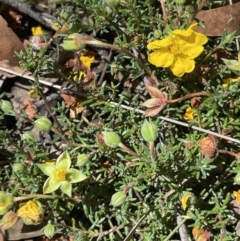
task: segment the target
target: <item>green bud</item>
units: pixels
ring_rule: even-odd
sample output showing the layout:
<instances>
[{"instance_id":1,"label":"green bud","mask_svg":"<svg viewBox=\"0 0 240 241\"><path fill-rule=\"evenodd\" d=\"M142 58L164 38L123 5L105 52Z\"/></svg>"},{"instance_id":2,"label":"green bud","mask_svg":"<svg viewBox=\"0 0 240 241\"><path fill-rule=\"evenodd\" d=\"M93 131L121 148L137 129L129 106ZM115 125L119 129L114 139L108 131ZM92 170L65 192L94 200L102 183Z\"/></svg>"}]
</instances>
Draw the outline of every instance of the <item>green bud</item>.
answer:
<instances>
[{"instance_id":1,"label":"green bud","mask_svg":"<svg viewBox=\"0 0 240 241\"><path fill-rule=\"evenodd\" d=\"M43 233L50 239L53 237L56 231L56 228L55 227L51 222L50 220L47 225L43 228Z\"/></svg>"},{"instance_id":2,"label":"green bud","mask_svg":"<svg viewBox=\"0 0 240 241\"><path fill-rule=\"evenodd\" d=\"M52 122L46 117L40 117L40 118L34 121L34 125L36 129L40 131L47 132L50 130L52 126Z\"/></svg>"},{"instance_id":3,"label":"green bud","mask_svg":"<svg viewBox=\"0 0 240 241\"><path fill-rule=\"evenodd\" d=\"M114 8L118 6L120 4L120 0L104 0L104 1L106 4L107 5L110 7Z\"/></svg>"},{"instance_id":4,"label":"green bud","mask_svg":"<svg viewBox=\"0 0 240 241\"><path fill-rule=\"evenodd\" d=\"M21 136L21 139L24 141L35 141L35 139L33 135L31 133L27 132L25 134L24 132Z\"/></svg>"},{"instance_id":5,"label":"green bud","mask_svg":"<svg viewBox=\"0 0 240 241\"><path fill-rule=\"evenodd\" d=\"M86 44L83 43L86 38L84 35L76 33L72 33L74 34L70 34L66 39L64 39L62 44L60 44L65 50L70 51L76 52L77 51L81 50L85 48Z\"/></svg>"},{"instance_id":6,"label":"green bud","mask_svg":"<svg viewBox=\"0 0 240 241\"><path fill-rule=\"evenodd\" d=\"M235 183L239 185L240 183L240 174L237 174L234 179Z\"/></svg>"},{"instance_id":7,"label":"green bud","mask_svg":"<svg viewBox=\"0 0 240 241\"><path fill-rule=\"evenodd\" d=\"M155 30L153 33L153 34L156 39L160 39L161 38L163 34L161 30Z\"/></svg>"},{"instance_id":8,"label":"green bud","mask_svg":"<svg viewBox=\"0 0 240 241\"><path fill-rule=\"evenodd\" d=\"M79 156L78 154L77 161L76 165L79 166L84 166L89 160L88 156L85 154L80 154Z\"/></svg>"},{"instance_id":9,"label":"green bud","mask_svg":"<svg viewBox=\"0 0 240 241\"><path fill-rule=\"evenodd\" d=\"M120 143L121 141L119 135L114 132L102 132L104 141L106 145L113 148L117 147Z\"/></svg>"},{"instance_id":10,"label":"green bud","mask_svg":"<svg viewBox=\"0 0 240 241\"><path fill-rule=\"evenodd\" d=\"M4 215L9 209L11 209L14 203L14 198L12 194L8 193L7 193L0 191L0 215Z\"/></svg>"},{"instance_id":11,"label":"green bud","mask_svg":"<svg viewBox=\"0 0 240 241\"><path fill-rule=\"evenodd\" d=\"M180 5L182 5L187 1L185 0L176 0L176 3Z\"/></svg>"},{"instance_id":12,"label":"green bud","mask_svg":"<svg viewBox=\"0 0 240 241\"><path fill-rule=\"evenodd\" d=\"M150 142L154 142L157 137L158 133L158 129L156 125L157 124L155 124L151 121L149 121L145 120L141 128L141 133L144 140L150 143Z\"/></svg>"},{"instance_id":13,"label":"green bud","mask_svg":"<svg viewBox=\"0 0 240 241\"><path fill-rule=\"evenodd\" d=\"M114 207L122 205L126 200L126 193L122 191L118 191L120 192L117 192L112 196L111 201L111 205L116 206Z\"/></svg>"},{"instance_id":14,"label":"green bud","mask_svg":"<svg viewBox=\"0 0 240 241\"><path fill-rule=\"evenodd\" d=\"M14 114L14 109L12 103L10 101L2 100L1 99L1 104L0 106L3 112L8 115L14 115L15 113Z\"/></svg>"},{"instance_id":15,"label":"green bud","mask_svg":"<svg viewBox=\"0 0 240 241\"><path fill-rule=\"evenodd\" d=\"M27 170L25 165L21 163L16 163L12 165L13 172L16 173L22 173L26 171Z\"/></svg>"},{"instance_id":16,"label":"green bud","mask_svg":"<svg viewBox=\"0 0 240 241\"><path fill-rule=\"evenodd\" d=\"M10 211L6 213L2 218L0 222L0 225L1 229L5 229L5 230L10 228L13 227L18 220L18 217L16 213L12 211Z\"/></svg>"}]
</instances>

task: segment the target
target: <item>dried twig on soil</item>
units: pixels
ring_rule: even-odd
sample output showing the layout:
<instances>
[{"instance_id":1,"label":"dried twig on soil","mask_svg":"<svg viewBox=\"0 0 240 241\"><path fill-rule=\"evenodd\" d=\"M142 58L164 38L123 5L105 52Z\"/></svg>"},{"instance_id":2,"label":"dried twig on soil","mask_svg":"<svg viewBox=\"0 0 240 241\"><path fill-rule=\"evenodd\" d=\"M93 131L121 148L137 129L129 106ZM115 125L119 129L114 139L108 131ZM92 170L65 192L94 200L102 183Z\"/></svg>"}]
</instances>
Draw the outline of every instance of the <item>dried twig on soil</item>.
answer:
<instances>
[{"instance_id":1,"label":"dried twig on soil","mask_svg":"<svg viewBox=\"0 0 240 241\"><path fill-rule=\"evenodd\" d=\"M4 3L18 10L23 13L32 18L43 25L47 27L50 27L50 23L44 17L44 13L39 10L35 8L34 7L34 6L30 4L24 3L18 0L0 0L0 2Z\"/></svg>"}]
</instances>

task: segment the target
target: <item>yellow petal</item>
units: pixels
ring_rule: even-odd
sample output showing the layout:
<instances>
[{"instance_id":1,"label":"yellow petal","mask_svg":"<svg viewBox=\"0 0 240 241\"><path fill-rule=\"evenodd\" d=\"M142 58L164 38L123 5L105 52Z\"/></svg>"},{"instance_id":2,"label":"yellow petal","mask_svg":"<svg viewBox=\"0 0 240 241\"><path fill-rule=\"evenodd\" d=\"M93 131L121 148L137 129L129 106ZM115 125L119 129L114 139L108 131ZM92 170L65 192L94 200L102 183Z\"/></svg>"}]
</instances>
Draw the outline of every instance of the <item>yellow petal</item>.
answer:
<instances>
[{"instance_id":1,"label":"yellow petal","mask_svg":"<svg viewBox=\"0 0 240 241\"><path fill-rule=\"evenodd\" d=\"M195 66L195 64L194 60L187 58L186 57L182 55L178 55L176 59L175 59L173 63L170 67L170 68L175 76L180 77L184 75L186 73L190 73L194 70Z\"/></svg>"},{"instance_id":2,"label":"yellow petal","mask_svg":"<svg viewBox=\"0 0 240 241\"><path fill-rule=\"evenodd\" d=\"M223 86L221 87L226 88L229 84L237 82L239 79L237 78L226 78L228 79L223 79L223 83L225 83L221 85Z\"/></svg>"},{"instance_id":3,"label":"yellow petal","mask_svg":"<svg viewBox=\"0 0 240 241\"><path fill-rule=\"evenodd\" d=\"M180 35L184 37L189 37L192 33L192 31L190 30L185 30L177 29L172 32L176 35Z\"/></svg>"},{"instance_id":4,"label":"yellow petal","mask_svg":"<svg viewBox=\"0 0 240 241\"><path fill-rule=\"evenodd\" d=\"M162 48L166 48L170 46L173 42L173 37L167 37L161 40L156 40L152 42L150 42L147 46L148 49L153 50L159 49Z\"/></svg>"},{"instance_id":5,"label":"yellow petal","mask_svg":"<svg viewBox=\"0 0 240 241\"><path fill-rule=\"evenodd\" d=\"M153 52L148 55L148 60L149 62L157 67L168 67L173 63L174 57L170 50L166 49L160 49L162 50L157 50Z\"/></svg>"},{"instance_id":6,"label":"yellow petal","mask_svg":"<svg viewBox=\"0 0 240 241\"><path fill-rule=\"evenodd\" d=\"M188 29L190 29L194 31L197 29L198 25L198 23L194 23L190 25Z\"/></svg>"},{"instance_id":7,"label":"yellow petal","mask_svg":"<svg viewBox=\"0 0 240 241\"><path fill-rule=\"evenodd\" d=\"M183 53L191 59L193 59L197 57L203 52L204 48L201 46L186 44L182 46L181 45L181 49L182 53Z\"/></svg>"},{"instance_id":8,"label":"yellow petal","mask_svg":"<svg viewBox=\"0 0 240 241\"><path fill-rule=\"evenodd\" d=\"M192 108L190 107L189 106L186 110L186 111L183 117L185 120L193 120L194 118L194 112Z\"/></svg>"},{"instance_id":9,"label":"yellow petal","mask_svg":"<svg viewBox=\"0 0 240 241\"><path fill-rule=\"evenodd\" d=\"M36 27L32 27L31 29L33 37L34 36L38 36L43 35L43 31L41 27L42 26L38 26Z\"/></svg>"}]
</instances>

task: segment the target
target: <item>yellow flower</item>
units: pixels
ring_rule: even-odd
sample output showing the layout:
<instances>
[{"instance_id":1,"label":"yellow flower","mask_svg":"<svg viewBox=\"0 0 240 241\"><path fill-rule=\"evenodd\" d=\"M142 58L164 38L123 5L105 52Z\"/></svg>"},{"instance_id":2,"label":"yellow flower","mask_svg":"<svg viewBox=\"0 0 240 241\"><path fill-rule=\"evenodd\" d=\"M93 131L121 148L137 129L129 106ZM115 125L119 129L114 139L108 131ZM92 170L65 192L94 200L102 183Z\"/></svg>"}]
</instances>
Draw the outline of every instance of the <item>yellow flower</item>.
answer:
<instances>
[{"instance_id":1,"label":"yellow flower","mask_svg":"<svg viewBox=\"0 0 240 241\"><path fill-rule=\"evenodd\" d=\"M225 83L221 85L223 86L221 87L226 88L229 84L237 82L239 79L240 78L226 78L228 79L223 79L223 83Z\"/></svg>"},{"instance_id":2,"label":"yellow flower","mask_svg":"<svg viewBox=\"0 0 240 241\"><path fill-rule=\"evenodd\" d=\"M82 65L83 64L87 70L90 70L91 68L91 64L95 61L95 57L90 55L84 55L82 52L79 57L79 59ZM84 78L85 76L86 78L86 74L82 71L80 71L79 78L80 79ZM74 80L76 80L77 76L76 77L75 75Z\"/></svg>"},{"instance_id":3,"label":"yellow flower","mask_svg":"<svg viewBox=\"0 0 240 241\"><path fill-rule=\"evenodd\" d=\"M183 117L185 120L193 120L194 118L194 112L192 108L190 107L189 106L186 110L186 111Z\"/></svg>"},{"instance_id":4,"label":"yellow flower","mask_svg":"<svg viewBox=\"0 0 240 241\"><path fill-rule=\"evenodd\" d=\"M237 199L235 200L238 205L240 205L240 188L238 191L234 191L233 194L233 196Z\"/></svg>"},{"instance_id":5,"label":"yellow flower","mask_svg":"<svg viewBox=\"0 0 240 241\"><path fill-rule=\"evenodd\" d=\"M26 203L24 203L20 204L20 207L17 213L18 216L22 218L24 223L27 225L36 225L40 223L43 219L44 211L40 202L35 200L36 201L29 201Z\"/></svg>"},{"instance_id":6,"label":"yellow flower","mask_svg":"<svg viewBox=\"0 0 240 241\"><path fill-rule=\"evenodd\" d=\"M35 88L34 89L30 89L27 94L30 96L32 96L36 95L37 91Z\"/></svg>"},{"instance_id":7,"label":"yellow flower","mask_svg":"<svg viewBox=\"0 0 240 241\"><path fill-rule=\"evenodd\" d=\"M38 26L36 27L32 27L31 29L33 37L34 36L39 36L43 35L43 31L41 27L42 26Z\"/></svg>"},{"instance_id":8,"label":"yellow flower","mask_svg":"<svg viewBox=\"0 0 240 241\"><path fill-rule=\"evenodd\" d=\"M181 200L183 210L187 210L185 209L191 205L189 204L194 204L196 202L196 198L194 194L191 192L186 192L188 191L184 192L182 197Z\"/></svg>"},{"instance_id":9,"label":"yellow flower","mask_svg":"<svg viewBox=\"0 0 240 241\"><path fill-rule=\"evenodd\" d=\"M148 61L157 67L161 67L165 68L169 67L175 76L180 77L184 75L185 73L189 73L193 71L195 67L195 63L194 59L200 55L204 51L203 45L209 40L206 36L200 33L194 31L198 24L196 23L190 26L187 30L179 30L181 29L174 30L172 35L165 38L161 40L157 40L150 42L147 46L148 50L149 49L154 51L148 55Z\"/></svg>"}]
</instances>

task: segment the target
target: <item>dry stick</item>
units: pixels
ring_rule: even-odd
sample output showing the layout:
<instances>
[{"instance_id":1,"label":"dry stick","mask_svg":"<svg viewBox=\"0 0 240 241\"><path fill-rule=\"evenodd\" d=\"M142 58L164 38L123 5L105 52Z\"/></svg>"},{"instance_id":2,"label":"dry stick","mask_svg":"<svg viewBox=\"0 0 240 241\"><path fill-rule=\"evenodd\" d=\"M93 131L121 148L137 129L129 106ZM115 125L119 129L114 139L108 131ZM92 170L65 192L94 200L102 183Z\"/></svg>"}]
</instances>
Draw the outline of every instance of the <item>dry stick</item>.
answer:
<instances>
[{"instance_id":1,"label":"dry stick","mask_svg":"<svg viewBox=\"0 0 240 241\"><path fill-rule=\"evenodd\" d=\"M211 134L220 138L240 144L240 140L217 133L204 129L200 127L195 126L191 126L188 124L184 122L180 121L170 118L162 116L158 116L161 120L179 125L199 131L204 133ZM120 106L118 103L114 102L110 102L105 104L110 104L112 107L119 106L124 109L137 112L138 113L144 114L145 112L139 109L136 109L132 107L125 105L121 104ZM4 71L8 73L17 75L30 80L35 81L33 77L26 75L22 75L24 74L20 73L10 70L6 68L0 67L0 70ZM58 85L55 85L46 81L42 80L39 79L39 83L52 87L61 91L62 87ZM81 93L68 89L66 89L70 92L80 96L87 97L87 94Z\"/></svg>"},{"instance_id":2,"label":"dry stick","mask_svg":"<svg viewBox=\"0 0 240 241\"><path fill-rule=\"evenodd\" d=\"M106 72L109 65L107 62L106 62L101 74L101 75L98 81L98 86L100 86L102 84L103 80L104 77ZM111 48L109 54L107 57L107 61L110 61L112 57L113 51Z\"/></svg>"},{"instance_id":3,"label":"dry stick","mask_svg":"<svg viewBox=\"0 0 240 241\"><path fill-rule=\"evenodd\" d=\"M165 0L159 0L160 2L163 14L164 23L164 27L166 27L167 23L167 17L165 5Z\"/></svg>"},{"instance_id":4,"label":"dry stick","mask_svg":"<svg viewBox=\"0 0 240 241\"><path fill-rule=\"evenodd\" d=\"M50 27L50 25L43 17L43 12L39 11L41 10L33 9L33 5L21 2L22 1L16 0L0 0L0 2L4 3L18 10L22 13L23 13L32 18L43 25L47 27Z\"/></svg>"}]
</instances>

